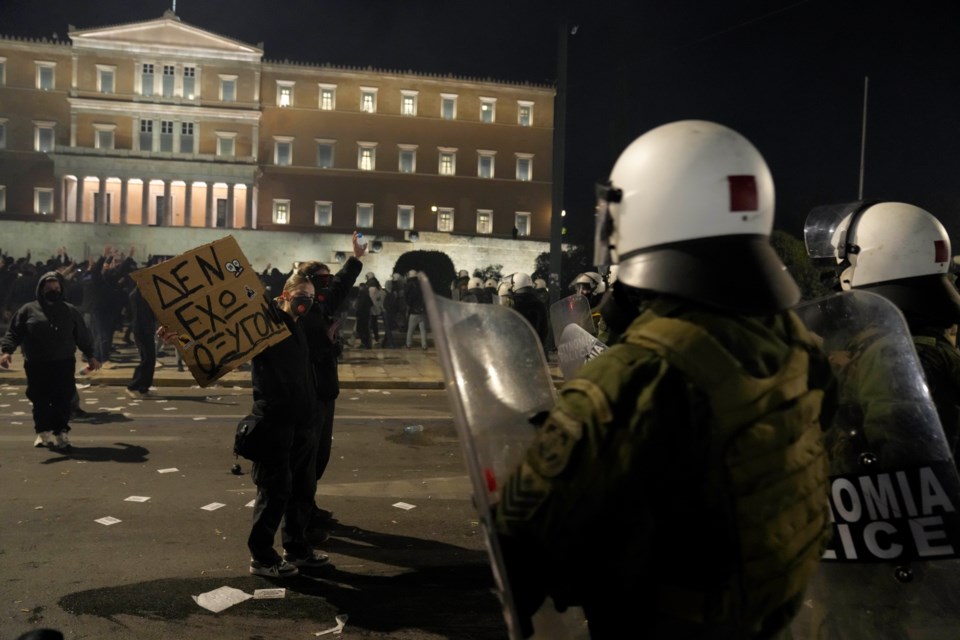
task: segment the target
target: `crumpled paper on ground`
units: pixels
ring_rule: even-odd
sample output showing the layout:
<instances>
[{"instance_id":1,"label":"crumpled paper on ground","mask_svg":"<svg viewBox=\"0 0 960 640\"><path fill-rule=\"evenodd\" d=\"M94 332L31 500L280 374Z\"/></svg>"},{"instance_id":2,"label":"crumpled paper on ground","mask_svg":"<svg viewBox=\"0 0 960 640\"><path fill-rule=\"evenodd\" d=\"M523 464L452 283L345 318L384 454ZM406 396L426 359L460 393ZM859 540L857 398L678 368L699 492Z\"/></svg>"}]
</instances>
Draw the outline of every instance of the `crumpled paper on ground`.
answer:
<instances>
[{"instance_id":1,"label":"crumpled paper on ground","mask_svg":"<svg viewBox=\"0 0 960 640\"><path fill-rule=\"evenodd\" d=\"M212 591L201 594L198 596L191 596L198 605L208 610L216 613L224 610L230 607L253 597L253 596L241 590L227 586L223 586Z\"/></svg>"}]
</instances>

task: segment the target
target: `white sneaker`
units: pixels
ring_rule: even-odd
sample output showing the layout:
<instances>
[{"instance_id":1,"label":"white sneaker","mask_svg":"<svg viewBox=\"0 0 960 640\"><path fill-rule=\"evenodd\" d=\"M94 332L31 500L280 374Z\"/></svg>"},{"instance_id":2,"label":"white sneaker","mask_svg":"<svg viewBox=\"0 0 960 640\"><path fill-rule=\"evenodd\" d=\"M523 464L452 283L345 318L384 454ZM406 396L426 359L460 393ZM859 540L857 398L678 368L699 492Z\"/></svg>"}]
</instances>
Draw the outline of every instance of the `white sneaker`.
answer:
<instances>
[{"instance_id":1,"label":"white sneaker","mask_svg":"<svg viewBox=\"0 0 960 640\"><path fill-rule=\"evenodd\" d=\"M42 448L54 445L56 441L54 435L51 431L44 431L42 432L38 432L34 443L34 448Z\"/></svg>"},{"instance_id":2,"label":"white sneaker","mask_svg":"<svg viewBox=\"0 0 960 640\"><path fill-rule=\"evenodd\" d=\"M71 447L71 443L67 432L63 432L56 434L54 434L55 442L51 447L58 450L69 450Z\"/></svg>"}]
</instances>

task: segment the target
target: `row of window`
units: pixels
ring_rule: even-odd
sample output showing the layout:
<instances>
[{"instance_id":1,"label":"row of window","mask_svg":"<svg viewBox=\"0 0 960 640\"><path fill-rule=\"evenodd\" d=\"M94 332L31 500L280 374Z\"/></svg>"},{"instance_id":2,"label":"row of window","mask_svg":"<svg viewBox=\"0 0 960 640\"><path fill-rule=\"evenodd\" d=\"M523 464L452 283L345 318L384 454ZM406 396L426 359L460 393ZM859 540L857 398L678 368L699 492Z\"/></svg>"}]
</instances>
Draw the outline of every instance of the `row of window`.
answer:
<instances>
[{"instance_id":1,"label":"row of window","mask_svg":"<svg viewBox=\"0 0 960 640\"><path fill-rule=\"evenodd\" d=\"M39 214L48 215L54 213L54 190L51 188L34 188L34 213ZM0 213L6 212L6 185L0 185Z\"/></svg>"},{"instance_id":2,"label":"row of window","mask_svg":"<svg viewBox=\"0 0 960 640\"><path fill-rule=\"evenodd\" d=\"M140 63L140 71L135 80L135 93L145 97L160 96L164 98L182 97L191 101L199 98L198 66L168 64ZM55 87L56 61L34 61L36 89L52 91ZM97 92L104 94L116 93L116 66L97 64ZM276 105L280 107L292 107L295 103L295 81L276 80ZM219 74L219 100L223 102L237 102L237 75ZM362 112L377 113L379 88L374 87L360 87L358 110ZM335 110L337 102L337 84L319 83L319 99L317 107L321 110ZM400 116L418 116L419 90L401 90ZM458 94L441 93L440 118L450 120L457 120ZM480 97L480 122L491 123L496 121L497 97ZM532 126L534 102L525 100L517 100L517 124L521 126ZM6 58L0 58L0 87L5 83Z\"/></svg>"},{"instance_id":3,"label":"row of window","mask_svg":"<svg viewBox=\"0 0 960 640\"><path fill-rule=\"evenodd\" d=\"M333 226L333 201L314 201L314 226L324 227ZM436 231L441 232L453 232L455 209L447 207L431 207L431 211L436 215ZM372 228L374 224L374 205L370 203L356 203L356 227L362 229ZM290 220L291 201L287 199L274 199L272 205L272 220L274 224L289 224ZM411 205L399 205L397 209L396 228L400 230L414 230L415 207ZM492 234L494 210L478 209L476 213L476 233L481 234ZM530 235L531 217L530 212L519 212L514 212L514 225L520 236Z\"/></svg>"},{"instance_id":4,"label":"row of window","mask_svg":"<svg viewBox=\"0 0 960 640\"><path fill-rule=\"evenodd\" d=\"M196 128L193 122L156 121L144 119L140 121L138 142L140 150L183 153L194 153L196 149ZM42 152L53 152L55 148L55 122L34 121L34 150ZM357 152L357 169L364 171L376 171L377 143L359 142ZM276 166L291 166L294 138L275 136L273 162ZM416 173L418 145L398 145L398 172L403 173ZM316 143L316 166L320 168L334 168L336 141L319 139ZM116 124L94 124L95 134L95 149L114 149ZM477 176L483 178L495 178L496 151L480 150L477 154ZM439 147L438 174L456 176L457 148ZM533 154L515 153L514 179L520 181L532 181ZM235 156L235 132L217 132L217 156L230 157ZM6 148L6 119L0 119L0 149Z\"/></svg>"}]
</instances>

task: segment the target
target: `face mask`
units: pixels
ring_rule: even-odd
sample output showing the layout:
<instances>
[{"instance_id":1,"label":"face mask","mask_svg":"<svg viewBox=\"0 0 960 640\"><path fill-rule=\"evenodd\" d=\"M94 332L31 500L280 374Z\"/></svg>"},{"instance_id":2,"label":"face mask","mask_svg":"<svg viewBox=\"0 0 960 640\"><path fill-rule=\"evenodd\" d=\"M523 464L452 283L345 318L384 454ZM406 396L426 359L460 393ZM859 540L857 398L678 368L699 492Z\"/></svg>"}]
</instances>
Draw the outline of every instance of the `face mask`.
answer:
<instances>
[{"instance_id":1,"label":"face mask","mask_svg":"<svg viewBox=\"0 0 960 640\"><path fill-rule=\"evenodd\" d=\"M307 313L311 307L314 299L310 296L296 296L291 299L291 308L294 314L299 316Z\"/></svg>"},{"instance_id":2,"label":"face mask","mask_svg":"<svg viewBox=\"0 0 960 640\"><path fill-rule=\"evenodd\" d=\"M48 302L55 302L61 299L61 292L56 290L48 290L43 293L43 298Z\"/></svg>"}]
</instances>

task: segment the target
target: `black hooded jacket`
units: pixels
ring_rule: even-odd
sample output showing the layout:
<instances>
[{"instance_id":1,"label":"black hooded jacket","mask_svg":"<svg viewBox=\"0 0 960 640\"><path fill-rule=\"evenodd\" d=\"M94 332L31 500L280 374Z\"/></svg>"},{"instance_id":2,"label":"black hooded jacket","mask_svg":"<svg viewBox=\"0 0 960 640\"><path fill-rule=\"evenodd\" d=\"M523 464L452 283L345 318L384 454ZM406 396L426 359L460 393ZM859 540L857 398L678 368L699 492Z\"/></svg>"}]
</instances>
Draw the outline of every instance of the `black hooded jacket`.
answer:
<instances>
[{"instance_id":1,"label":"black hooded jacket","mask_svg":"<svg viewBox=\"0 0 960 640\"><path fill-rule=\"evenodd\" d=\"M66 288L61 274L52 271L43 275L37 284L35 301L24 304L13 317L7 332L0 341L0 351L13 354L18 347L22 347L24 361L44 362L66 360L73 360L78 348L87 360L93 357L93 342L92 337L78 309L62 299L52 302L45 301L41 293L44 283L53 278L60 282L61 292Z\"/></svg>"}]
</instances>

